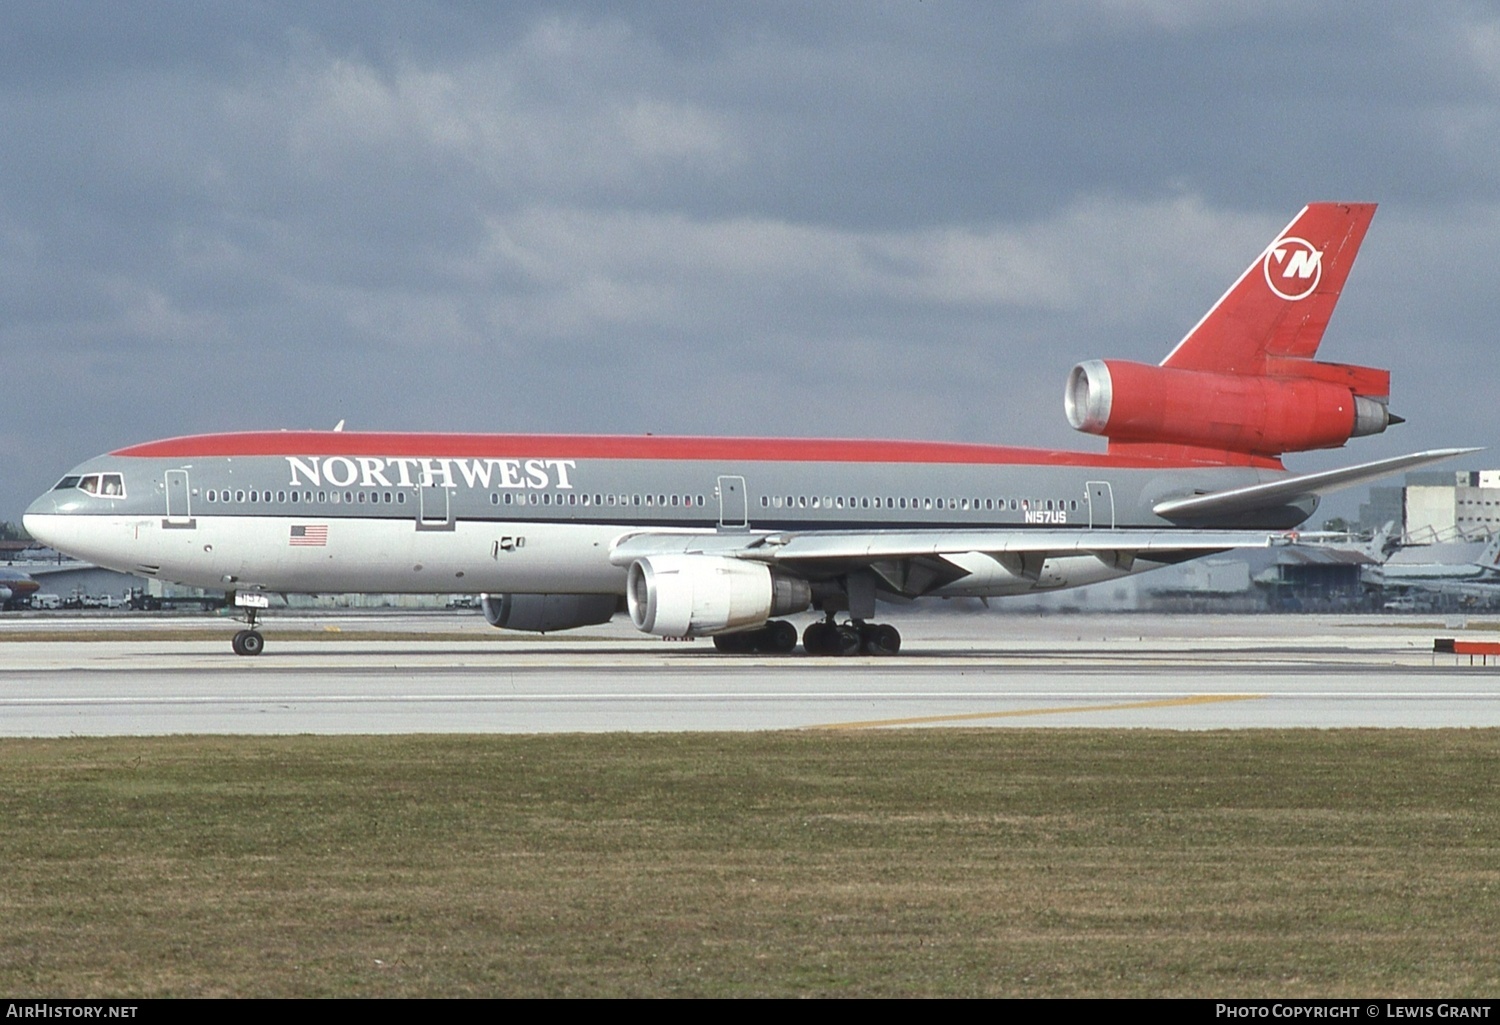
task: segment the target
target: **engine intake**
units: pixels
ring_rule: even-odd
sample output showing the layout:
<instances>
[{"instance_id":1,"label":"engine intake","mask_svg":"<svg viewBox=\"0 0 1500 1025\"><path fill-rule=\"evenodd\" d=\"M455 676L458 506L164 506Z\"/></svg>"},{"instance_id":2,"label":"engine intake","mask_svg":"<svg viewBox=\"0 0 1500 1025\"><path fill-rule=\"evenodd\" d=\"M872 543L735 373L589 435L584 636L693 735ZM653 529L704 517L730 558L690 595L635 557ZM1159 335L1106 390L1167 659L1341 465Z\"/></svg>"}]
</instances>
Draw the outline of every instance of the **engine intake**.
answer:
<instances>
[{"instance_id":1,"label":"engine intake","mask_svg":"<svg viewBox=\"0 0 1500 1025\"><path fill-rule=\"evenodd\" d=\"M728 558L699 555L661 555L639 559L630 566L627 583L627 603L633 623L641 631L662 636L706 636L757 628L773 617L805 610L812 600L808 581L775 573L763 564Z\"/></svg>"},{"instance_id":2,"label":"engine intake","mask_svg":"<svg viewBox=\"0 0 1500 1025\"><path fill-rule=\"evenodd\" d=\"M1393 421L1382 396L1359 395L1349 384L1332 379L1347 370L1379 375L1381 371L1305 361L1307 376L1244 375L1144 365L1131 362L1090 360L1072 368L1065 393L1065 407L1070 424L1078 430L1108 437L1111 441L1174 444L1269 456L1290 452L1339 447L1352 437L1381 433Z\"/></svg>"}]
</instances>

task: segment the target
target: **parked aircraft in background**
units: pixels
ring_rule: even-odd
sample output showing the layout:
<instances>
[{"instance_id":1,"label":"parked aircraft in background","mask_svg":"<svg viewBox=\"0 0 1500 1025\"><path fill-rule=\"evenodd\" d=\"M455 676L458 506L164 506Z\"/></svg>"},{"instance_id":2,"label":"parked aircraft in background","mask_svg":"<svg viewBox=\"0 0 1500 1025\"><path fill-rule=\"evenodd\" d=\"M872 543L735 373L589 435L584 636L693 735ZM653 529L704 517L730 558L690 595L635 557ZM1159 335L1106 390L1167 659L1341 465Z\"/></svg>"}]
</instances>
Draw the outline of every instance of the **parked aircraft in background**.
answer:
<instances>
[{"instance_id":1,"label":"parked aircraft in background","mask_svg":"<svg viewBox=\"0 0 1500 1025\"><path fill-rule=\"evenodd\" d=\"M38 591L40 585L25 572L8 567L0 567L0 608L8 609L25 606L29 606L31 596Z\"/></svg>"},{"instance_id":2,"label":"parked aircraft in background","mask_svg":"<svg viewBox=\"0 0 1500 1025\"><path fill-rule=\"evenodd\" d=\"M1456 539L1418 545L1402 545L1392 548L1378 564L1367 567L1361 573L1362 583L1389 592L1423 591L1472 598L1500 598L1500 535L1476 539Z\"/></svg>"},{"instance_id":3,"label":"parked aircraft in background","mask_svg":"<svg viewBox=\"0 0 1500 1025\"><path fill-rule=\"evenodd\" d=\"M256 432L183 437L126 447L80 464L27 510L25 529L60 551L123 571L232 592L250 619L232 645L242 655L263 649L255 618L271 592L482 592L485 615L496 627L547 632L605 622L624 606L639 630L663 636L713 636L720 651L792 651L799 633L784 617L810 609L823 613L800 636L812 654L894 653L901 644L895 627L873 622L878 601L901 603L929 596L996 596L1088 584L1231 548L1272 543L1311 514L1321 494L1470 451L1446 448L1294 477L1281 464L1283 453L1335 447L1401 421L1388 412L1389 372L1313 359L1374 211L1374 205L1317 203L1299 213L1159 366L1094 359L1072 369L1064 395L1071 425L1109 439L1106 453L1069 452L939 442L533 435Z\"/></svg>"}]
</instances>

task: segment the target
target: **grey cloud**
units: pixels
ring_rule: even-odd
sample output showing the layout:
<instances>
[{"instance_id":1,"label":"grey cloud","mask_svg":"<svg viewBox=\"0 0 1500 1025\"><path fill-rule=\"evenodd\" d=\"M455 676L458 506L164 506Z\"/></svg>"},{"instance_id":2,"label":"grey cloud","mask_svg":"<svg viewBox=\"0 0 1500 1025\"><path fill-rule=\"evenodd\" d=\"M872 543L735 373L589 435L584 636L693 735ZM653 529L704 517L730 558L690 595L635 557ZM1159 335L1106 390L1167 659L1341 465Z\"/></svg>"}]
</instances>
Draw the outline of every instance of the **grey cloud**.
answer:
<instances>
[{"instance_id":1,"label":"grey cloud","mask_svg":"<svg viewBox=\"0 0 1500 1025\"><path fill-rule=\"evenodd\" d=\"M101 449L164 434L243 427L325 426L344 416L359 427L907 435L1083 446L1060 416L1061 381L1073 361L1098 356L1158 360L1303 202L1327 197L1384 203L1328 338L1328 358L1392 367L1405 428L1361 447L1362 458L1430 444L1483 442L1497 427L1481 390L1494 309L1500 19L1466 4L1317 6L1099 2L531 6L367 4L356 18L337 5L18 5L0 30L0 356L19 367L0 434L0 518L9 518L68 465Z\"/></svg>"}]
</instances>

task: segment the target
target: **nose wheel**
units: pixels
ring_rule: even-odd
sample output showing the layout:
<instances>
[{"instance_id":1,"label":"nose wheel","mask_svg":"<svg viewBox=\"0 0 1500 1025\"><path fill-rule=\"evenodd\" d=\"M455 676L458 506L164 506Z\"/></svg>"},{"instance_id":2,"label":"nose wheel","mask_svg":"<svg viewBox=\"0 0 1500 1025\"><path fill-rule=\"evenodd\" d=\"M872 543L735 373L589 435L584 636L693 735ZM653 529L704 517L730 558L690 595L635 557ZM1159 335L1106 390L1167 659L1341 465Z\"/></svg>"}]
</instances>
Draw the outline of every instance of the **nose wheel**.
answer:
<instances>
[{"instance_id":1,"label":"nose wheel","mask_svg":"<svg viewBox=\"0 0 1500 1025\"><path fill-rule=\"evenodd\" d=\"M255 630L242 630L236 633L232 641L232 649L237 655L246 656L253 656L258 655L263 651L264 641L262 634Z\"/></svg>"},{"instance_id":2,"label":"nose wheel","mask_svg":"<svg viewBox=\"0 0 1500 1025\"><path fill-rule=\"evenodd\" d=\"M258 609L252 606L247 608L248 629L241 630L234 635L231 646L235 654L242 656L258 656L264 649L264 639L262 635L256 628L256 622Z\"/></svg>"}]
</instances>

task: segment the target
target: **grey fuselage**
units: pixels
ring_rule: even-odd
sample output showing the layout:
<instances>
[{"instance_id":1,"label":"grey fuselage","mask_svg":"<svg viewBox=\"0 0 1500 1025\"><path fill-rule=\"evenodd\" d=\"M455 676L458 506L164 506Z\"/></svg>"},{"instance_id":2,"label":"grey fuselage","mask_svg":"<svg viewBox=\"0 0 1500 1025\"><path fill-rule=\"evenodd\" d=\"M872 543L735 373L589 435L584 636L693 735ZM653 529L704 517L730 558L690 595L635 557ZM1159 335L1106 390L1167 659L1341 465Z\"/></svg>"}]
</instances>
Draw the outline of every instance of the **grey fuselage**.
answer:
<instances>
[{"instance_id":1,"label":"grey fuselage","mask_svg":"<svg viewBox=\"0 0 1500 1025\"><path fill-rule=\"evenodd\" d=\"M28 509L25 523L34 535L71 554L120 570L207 588L305 592L455 592L624 593L625 573L607 557L618 539L646 531L856 532L1063 529L1157 530L1179 526L1150 511L1163 499L1275 480L1286 472L1272 467L1136 465L1112 456L934 443L756 441L741 439L588 438L463 435L373 435L291 432L175 439L117 451L80 464ZM1276 530L1290 528L1312 512L1314 499L1221 525Z\"/></svg>"}]
</instances>

